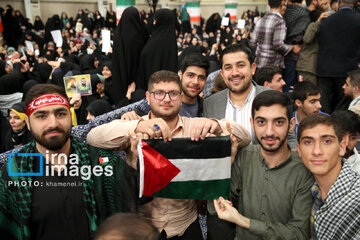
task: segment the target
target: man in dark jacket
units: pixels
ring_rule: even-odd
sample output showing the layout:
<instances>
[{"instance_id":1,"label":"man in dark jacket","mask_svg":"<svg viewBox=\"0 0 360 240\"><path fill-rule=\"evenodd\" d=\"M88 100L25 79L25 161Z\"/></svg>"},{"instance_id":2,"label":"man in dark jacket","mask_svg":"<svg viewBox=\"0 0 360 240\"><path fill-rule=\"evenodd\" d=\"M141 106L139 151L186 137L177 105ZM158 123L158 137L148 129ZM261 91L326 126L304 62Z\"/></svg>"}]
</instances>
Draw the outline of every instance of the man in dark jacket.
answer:
<instances>
[{"instance_id":1,"label":"man in dark jacket","mask_svg":"<svg viewBox=\"0 0 360 240\"><path fill-rule=\"evenodd\" d=\"M302 41L305 31L307 27L310 22L309 14L306 12L306 8L302 7L302 0L292 0L287 2L288 4L284 16L285 24L286 22L287 31L285 43L291 45L298 44L302 45L303 41ZM298 54L291 52L285 56L285 66L284 79L286 83L285 88L284 86L284 91L289 91L291 86L293 86L296 82L297 75L296 68L296 63L298 59Z\"/></svg>"},{"instance_id":2,"label":"man in dark jacket","mask_svg":"<svg viewBox=\"0 0 360 240\"><path fill-rule=\"evenodd\" d=\"M360 61L360 46L359 42L360 36L360 14L355 12L353 8L354 4L354 0L339 0L339 10L321 22L319 30L319 44L317 68L318 82L321 92L322 97L321 102L322 108L324 112L329 113L336 109L343 108L338 104L344 98L344 94L342 88L345 82L346 77L346 73L357 68ZM343 104L346 110L348 102Z\"/></svg>"}]
</instances>

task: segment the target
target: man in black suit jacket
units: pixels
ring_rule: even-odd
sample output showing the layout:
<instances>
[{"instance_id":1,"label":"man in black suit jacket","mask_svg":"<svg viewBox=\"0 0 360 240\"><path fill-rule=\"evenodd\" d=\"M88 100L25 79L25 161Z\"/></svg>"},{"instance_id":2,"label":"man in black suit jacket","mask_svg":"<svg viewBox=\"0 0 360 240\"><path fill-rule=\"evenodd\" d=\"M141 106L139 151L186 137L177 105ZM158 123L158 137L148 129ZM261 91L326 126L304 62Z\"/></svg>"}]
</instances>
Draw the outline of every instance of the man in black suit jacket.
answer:
<instances>
[{"instance_id":1,"label":"man in black suit jacket","mask_svg":"<svg viewBox=\"0 0 360 240\"><path fill-rule=\"evenodd\" d=\"M327 113L331 113L333 110L341 108L338 103L343 102L344 94L341 86L345 83L346 73L357 68L360 61L360 14L353 10L355 0L339 0L339 11L322 21L319 30L319 44L317 70L318 80L321 91L322 99L321 97L322 110Z\"/></svg>"}]
</instances>

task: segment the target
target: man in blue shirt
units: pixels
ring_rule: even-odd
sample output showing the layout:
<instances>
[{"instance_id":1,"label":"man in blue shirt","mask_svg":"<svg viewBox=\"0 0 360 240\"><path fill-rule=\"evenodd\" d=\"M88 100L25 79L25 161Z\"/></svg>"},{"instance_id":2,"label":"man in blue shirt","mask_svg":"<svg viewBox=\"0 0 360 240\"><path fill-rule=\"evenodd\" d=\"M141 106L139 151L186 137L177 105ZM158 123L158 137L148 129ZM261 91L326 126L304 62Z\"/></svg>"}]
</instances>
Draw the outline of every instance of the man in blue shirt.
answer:
<instances>
[{"instance_id":1,"label":"man in blue shirt","mask_svg":"<svg viewBox=\"0 0 360 240\"><path fill-rule=\"evenodd\" d=\"M320 93L320 89L312 83L307 81L303 81L296 84L293 91L293 95L294 105L297 109L293 112L293 116L296 120L296 124L294 129L294 133L297 137L297 130L299 125L304 118L311 115L316 114L327 114L320 111L322 106L320 102L321 95Z\"/></svg>"}]
</instances>

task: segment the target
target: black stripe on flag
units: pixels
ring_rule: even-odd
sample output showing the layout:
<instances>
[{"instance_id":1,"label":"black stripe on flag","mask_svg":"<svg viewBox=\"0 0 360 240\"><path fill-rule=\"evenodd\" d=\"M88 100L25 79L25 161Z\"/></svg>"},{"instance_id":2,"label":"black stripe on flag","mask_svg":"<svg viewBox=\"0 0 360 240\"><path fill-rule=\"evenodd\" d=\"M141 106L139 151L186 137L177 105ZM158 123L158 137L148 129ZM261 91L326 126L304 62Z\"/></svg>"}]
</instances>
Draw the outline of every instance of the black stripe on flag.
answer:
<instances>
[{"instance_id":1,"label":"black stripe on flag","mask_svg":"<svg viewBox=\"0 0 360 240\"><path fill-rule=\"evenodd\" d=\"M189 138L174 138L170 141L165 142L161 139L143 140L144 141L161 154L168 159L197 159L218 158L222 158L227 157L231 155L231 141L229 136L223 136L219 137L208 137L203 140L193 141Z\"/></svg>"}]
</instances>

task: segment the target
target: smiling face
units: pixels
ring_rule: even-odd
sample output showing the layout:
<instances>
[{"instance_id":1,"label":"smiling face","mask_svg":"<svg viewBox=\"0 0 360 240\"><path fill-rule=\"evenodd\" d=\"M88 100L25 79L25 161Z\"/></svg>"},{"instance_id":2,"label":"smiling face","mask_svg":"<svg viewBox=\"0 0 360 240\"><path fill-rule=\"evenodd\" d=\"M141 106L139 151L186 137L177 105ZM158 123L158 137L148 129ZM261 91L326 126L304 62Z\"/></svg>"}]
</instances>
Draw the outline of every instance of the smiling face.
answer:
<instances>
[{"instance_id":1,"label":"smiling face","mask_svg":"<svg viewBox=\"0 0 360 240\"><path fill-rule=\"evenodd\" d=\"M298 148L299 154L302 159L305 166L313 173L315 177L328 176L337 176L340 171L342 167L341 161L341 157L345 152L346 142L344 138L340 143L336 135L333 127L328 125L323 124L319 124L313 127L305 129L302 133L298 144Z\"/></svg>"},{"instance_id":2,"label":"smiling face","mask_svg":"<svg viewBox=\"0 0 360 240\"><path fill-rule=\"evenodd\" d=\"M256 137L262 149L268 152L278 152L282 147L286 147L285 142L286 144L287 136L288 132L292 131L293 127L295 123L294 119L291 119L290 124L287 115L286 108L279 104L275 104L270 106L262 106L255 112L254 117L251 121Z\"/></svg>"},{"instance_id":3,"label":"smiling face","mask_svg":"<svg viewBox=\"0 0 360 240\"><path fill-rule=\"evenodd\" d=\"M102 74L106 79L112 76L111 70L108 68L110 67L104 66L102 70Z\"/></svg>"},{"instance_id":4,"label":"smiling face","mask_svg":"<svg viewBox=\"0 0 360 240\"><path fill-rule=\"evenodd\" d=\"M188 66L183 74L181 71L179 73L181 81L182 87L182 89L185 95L191 98L196 98L204 88L206 81L206 70L203 68L195 66Z\"/></svg>"},{"instance_id":5,"label":"smiling face","mask_svg":"<svg viewBox=\"0 0 360 240\"><path fill-rule=\"evenodd\" d=\"M250 89L253 74L254 74L256 69L256 65L249 62L247 54L241 51L238 52L225 54L222 60L223 64L220 73L223 78L225 83L231 92L240 94L245 92Z\"/></svg>"},{"instance_id":6,"label":"smiling face","mask_svg":"<svg viewBox=\"0 0 360 240\"><path fill-rule=\"evenodd\" d=\"M149 91L146 92L146 97L151 109L152 114L156 117L161 118L165 120L171 120L177 117L180 110L182 99L182 94L178 84L175 82L168 82L162 81L164 82L154 83ZM159 101L155 95L162 92L178 94L178 98L171 97L175 100L171 100L169 94L165 94L165 98Z\"/></svg>"},{"instance_id":7,"label":"smiling face","mask_svg":"<svg viewBox=\"0 0 360 240\"><path fill-rule=\"evenodd\" d=\"M37 143L38 144L46 148L46 149L55 151L61 149L69 139L72 125L70 110L62 105L53 105L40 108L32 113L27 119L26 121L29 129L32 133Z\"/></svg>"}]
</instances>

